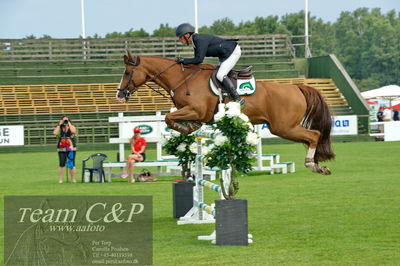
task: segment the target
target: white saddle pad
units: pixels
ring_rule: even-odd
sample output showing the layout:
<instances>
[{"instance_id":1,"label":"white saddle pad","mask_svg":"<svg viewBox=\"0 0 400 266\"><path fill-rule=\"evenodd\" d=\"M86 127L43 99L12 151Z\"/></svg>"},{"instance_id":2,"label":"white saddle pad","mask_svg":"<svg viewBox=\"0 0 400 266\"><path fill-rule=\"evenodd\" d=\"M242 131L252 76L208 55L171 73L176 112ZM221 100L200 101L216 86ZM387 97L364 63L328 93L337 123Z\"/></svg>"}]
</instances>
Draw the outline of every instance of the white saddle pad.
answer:
<instances>
[{"instance_id":1,"label":"white saddle pad","mask_svg":"<svg viewBox=\"0 0 400 266\"><path fill-rule=\"evenodd\" d=\"M249 95L253 94L256 90L256 81L254 77L254 75L252 78L247 80L243 80L241 79L237 80L237 88L236 88L239 95ZM210 87L213 93L217 96L219 95L219 91L212 81L211 77L209 80Z\"/></svg>"}]
</instances>

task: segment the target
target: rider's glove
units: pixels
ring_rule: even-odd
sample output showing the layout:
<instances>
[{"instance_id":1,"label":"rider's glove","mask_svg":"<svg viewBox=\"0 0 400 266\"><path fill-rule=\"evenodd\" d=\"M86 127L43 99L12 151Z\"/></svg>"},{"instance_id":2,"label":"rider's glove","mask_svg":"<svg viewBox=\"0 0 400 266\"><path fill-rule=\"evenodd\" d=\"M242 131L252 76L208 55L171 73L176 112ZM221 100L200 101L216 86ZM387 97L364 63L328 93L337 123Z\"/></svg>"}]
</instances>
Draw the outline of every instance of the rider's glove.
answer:
<instances>
[{"instance_id":1,"label":"rider's glove","mask_svg":"<svg viewBox=\"0 0 400 266\"><path fill-rule=\"evenodd\" d=\"M177 57L175 61L178 63L184 63L184 58L178 57Z\"/></svg>"}]
</instances>

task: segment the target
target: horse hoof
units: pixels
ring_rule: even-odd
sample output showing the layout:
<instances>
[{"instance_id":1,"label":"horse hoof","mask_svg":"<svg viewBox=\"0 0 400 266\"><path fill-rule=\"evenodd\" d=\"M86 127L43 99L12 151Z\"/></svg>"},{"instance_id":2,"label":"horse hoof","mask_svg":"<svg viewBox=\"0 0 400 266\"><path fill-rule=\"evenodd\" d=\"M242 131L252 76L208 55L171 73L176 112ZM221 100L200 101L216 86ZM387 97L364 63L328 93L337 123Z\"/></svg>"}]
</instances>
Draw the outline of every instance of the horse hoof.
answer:
<instances>
[{"instance_id":1,"label":"horse hoof","mask_svg":"<svg viewBox=\"0 0 400 266\"><path fill-rule=\"evenodd\" d=\"M330 169L327 167L326 166L322 166L321 169L321 174L326 175L330 175L331 173Z\"/></svg>"},{"instance_id":2,"label":"horse hoof","mask_svg":"<svg viewBox=\"0 0 400 266\"><path fill-rule=\"evenodd\" d=\"M304 165L313 172L318 173L324 175L330 175L331 173L331 171L325 166L320 166L319 164L313 163L309 163L309 162Z\"/></svg>"}]
</instances>

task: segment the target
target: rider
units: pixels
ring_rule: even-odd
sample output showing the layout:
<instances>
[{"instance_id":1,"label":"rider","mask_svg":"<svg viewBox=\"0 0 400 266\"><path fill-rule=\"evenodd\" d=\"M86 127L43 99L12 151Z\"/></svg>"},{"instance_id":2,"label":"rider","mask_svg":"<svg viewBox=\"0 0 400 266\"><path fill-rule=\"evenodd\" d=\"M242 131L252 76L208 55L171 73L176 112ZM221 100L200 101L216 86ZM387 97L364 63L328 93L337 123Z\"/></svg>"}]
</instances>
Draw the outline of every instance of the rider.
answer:
<instances>
[{"instance_id":1,"label":"rider","mask_svg":"<svg viewBox=\"0 0 400 266\"><path fill-rule=\"evenodd\" d=\"M196 34L193 26L188 23L182 23L176 29L176 35L181 43L188 46L193 45L195 52L195 58L176 58L176 63L187 64L201 64L203 61L205 56L218 57L220 62L220 66L216 76L219 81L228 89L231 97L235 101L240 101L241 106L244 104L244 100L240 98L231 80L227 76L230 70L235 66L241 55L241 49L236 39L225 39L209 34Z\"/></svg>"}]
</instances>

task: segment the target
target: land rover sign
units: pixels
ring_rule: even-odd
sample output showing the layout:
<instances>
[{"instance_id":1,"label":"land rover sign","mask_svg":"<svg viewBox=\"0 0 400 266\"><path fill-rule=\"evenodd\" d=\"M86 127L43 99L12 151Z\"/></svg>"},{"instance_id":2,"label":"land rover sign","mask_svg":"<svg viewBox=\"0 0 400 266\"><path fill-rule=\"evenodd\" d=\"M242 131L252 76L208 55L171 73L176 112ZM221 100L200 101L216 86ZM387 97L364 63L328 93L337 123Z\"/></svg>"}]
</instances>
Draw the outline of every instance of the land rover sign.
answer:
<instances>
[{"instance_id":1,"label":"land rover sign","mask_svg":"<svg viewBox=\"0 0 400 266\"><path fill-rule=\"evenodd\" d=\"M165 122L161 121L163 122L156 123L158 122L154 122L122 123L120 125L120 137L123 138L131 138L133 135L133 129L137 127L141 128L141 135L146 138L160 138L160 133L163 134L168 133L163 129L166 128ZM156 128L158 127L159 129Z\"/></svg>"},{"instance_id":2,"label":"land rover sign","mask_svg":"<svg viewBox=\"0 0 400 266\"><path fill-rule=\"evenodd\" d=\"M141 124L143 125L141 125L135 126L139 128L140 128L141 132L141 135L147 135L153 132L153 127L149 125Z\"/></svg>"}]
</instances>

